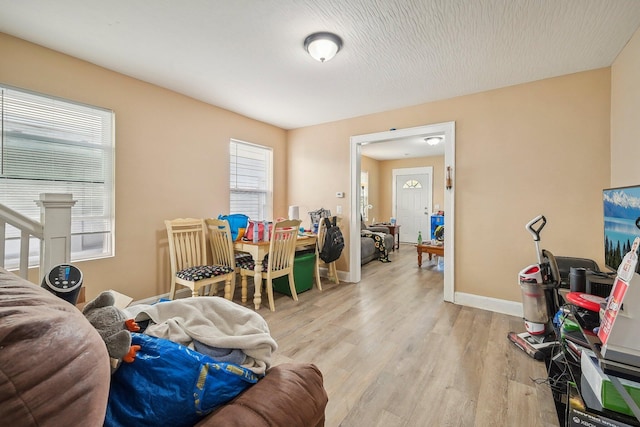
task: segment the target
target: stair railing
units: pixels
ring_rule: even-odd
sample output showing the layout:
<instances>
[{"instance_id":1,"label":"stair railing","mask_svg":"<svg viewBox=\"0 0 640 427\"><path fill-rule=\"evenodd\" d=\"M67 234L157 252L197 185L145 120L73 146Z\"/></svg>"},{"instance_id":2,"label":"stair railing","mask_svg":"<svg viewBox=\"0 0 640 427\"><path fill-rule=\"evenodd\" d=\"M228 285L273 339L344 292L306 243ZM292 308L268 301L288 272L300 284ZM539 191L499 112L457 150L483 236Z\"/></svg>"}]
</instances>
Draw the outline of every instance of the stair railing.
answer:
<instances>
[{"instance_id":1,"label":"stair railing","mask_svg":"<svg viewBox=\"0 0 640 427\"><path fill-rule=\"evenodd\" d=\"M40 223L11 209L4 205L0 204L0 266L5 268L6 229L7 225L14 227L20 231L20 239L18 275L23 278L27 279L29 267L29 251L30 241L32 237L39 239L40 243L39 266L40 279L54 266L70 262L71 248L71 207L76 203L71 194L43 193L38 200L34 201L40 208L41 214Z\"/></svg>"}]
</instances>

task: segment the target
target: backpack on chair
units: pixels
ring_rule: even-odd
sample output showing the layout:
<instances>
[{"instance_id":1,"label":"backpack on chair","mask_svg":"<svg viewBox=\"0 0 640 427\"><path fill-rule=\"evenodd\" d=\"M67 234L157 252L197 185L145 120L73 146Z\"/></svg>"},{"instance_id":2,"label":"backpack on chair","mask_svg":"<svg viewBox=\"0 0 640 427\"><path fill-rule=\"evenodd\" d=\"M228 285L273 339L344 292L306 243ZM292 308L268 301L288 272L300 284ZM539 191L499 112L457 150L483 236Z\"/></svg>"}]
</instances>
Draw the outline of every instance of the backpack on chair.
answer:
<instances>
[{"instance_id":1,"label":"backpack on chair","mask_svg":"<svg viewBox=\"0 0 640 427\"><path fill-rule=\"evenodd\" d=\"M322 260L326 263L330 263L335 261L339 258L344 247L344 238L340 229L336 224L336 217L333 217L333 223L327 218L323 219L326 230L324 242L319 255Z\"/></svg>"}]
</instances>

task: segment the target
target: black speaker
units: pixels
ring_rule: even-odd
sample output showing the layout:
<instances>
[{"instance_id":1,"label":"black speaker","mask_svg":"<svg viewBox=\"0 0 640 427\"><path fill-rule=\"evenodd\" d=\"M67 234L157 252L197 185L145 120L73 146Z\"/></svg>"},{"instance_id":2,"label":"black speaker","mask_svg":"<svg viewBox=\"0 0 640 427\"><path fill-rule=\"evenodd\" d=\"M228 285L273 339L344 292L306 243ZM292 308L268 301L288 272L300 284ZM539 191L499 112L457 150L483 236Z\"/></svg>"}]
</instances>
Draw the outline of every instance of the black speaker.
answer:
<instances>
[{"instance_id":1,"label":"black speaker","mask_svg":"<svg viewBox=\"0 0 640 427\"><path fill-rule=\"evenodd\" d=\"M75 266L67 264L63 264L53 267L51 270L43 279L41 286L57 296L74 305L76 304L82 284L83 276L82 272Z\"/></svg>"}]
</instances>

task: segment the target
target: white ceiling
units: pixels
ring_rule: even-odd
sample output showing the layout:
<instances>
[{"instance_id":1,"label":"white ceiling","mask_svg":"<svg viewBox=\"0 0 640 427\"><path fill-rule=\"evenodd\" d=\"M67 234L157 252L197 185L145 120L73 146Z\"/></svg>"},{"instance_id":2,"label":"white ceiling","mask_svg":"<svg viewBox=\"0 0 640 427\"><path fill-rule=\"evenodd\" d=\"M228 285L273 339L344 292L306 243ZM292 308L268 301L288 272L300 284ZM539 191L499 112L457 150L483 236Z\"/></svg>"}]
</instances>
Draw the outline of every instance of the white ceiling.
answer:
<instances>
[{"instance_id":1,"label":"white ceiling","mask_svg":"<svg viewBox=\"0 0 640 427\"><path fill-rule=\"evenodd\" d=\"M640 25L640 0L188 0L0 0L0 31L9 34L285 129L291 129L424 103L570 73L609 66ZM318 31L331 31L343 38L344 48L330 62L318 63L302 50L305 36Z\"/></svg>"},{"instance_id":2,"label":"white ceiling","mask_svg":"<svg viewBox=\"0 0 640 427\"><path fill-rule=\"evenodd\" d=\"M442 142L433 146L426 143L427 135L397 138L362 145L361 150L361 154L377 160L385 160L434 156L444 156L445 150L444 135L429 135L428 138L435 137L442 137Z\"/></svg>"}]
</instances>

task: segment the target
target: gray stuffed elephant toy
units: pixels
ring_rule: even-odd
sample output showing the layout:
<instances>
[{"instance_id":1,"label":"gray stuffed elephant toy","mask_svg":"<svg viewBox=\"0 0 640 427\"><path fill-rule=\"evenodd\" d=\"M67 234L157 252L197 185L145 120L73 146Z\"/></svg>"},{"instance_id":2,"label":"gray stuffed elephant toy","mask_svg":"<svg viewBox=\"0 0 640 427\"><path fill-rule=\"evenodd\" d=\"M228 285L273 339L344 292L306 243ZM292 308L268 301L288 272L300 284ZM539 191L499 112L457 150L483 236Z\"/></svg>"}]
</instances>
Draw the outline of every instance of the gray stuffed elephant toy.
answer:
<instances>
[{"instance_id":1,"label":"gray stuffed elephant toy","mask_svg":"<svg viewBox=\"0 0 640 427\"><path fill-rule=\"evenodd\" d=\"M118 367L121 360L128 363L133 362L136 354L140 347L136 345L131 346L131 332L138 332L140 329L133 319L128 319L124 312L118 308L114 306L115 298L113 294L109 291L104 291L84 307L83 314L96 329L105 343L110 357L112 360L112 373Z\"/></svg>"}]
</instances>

